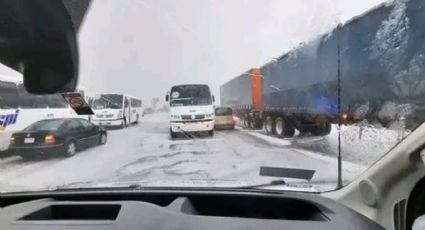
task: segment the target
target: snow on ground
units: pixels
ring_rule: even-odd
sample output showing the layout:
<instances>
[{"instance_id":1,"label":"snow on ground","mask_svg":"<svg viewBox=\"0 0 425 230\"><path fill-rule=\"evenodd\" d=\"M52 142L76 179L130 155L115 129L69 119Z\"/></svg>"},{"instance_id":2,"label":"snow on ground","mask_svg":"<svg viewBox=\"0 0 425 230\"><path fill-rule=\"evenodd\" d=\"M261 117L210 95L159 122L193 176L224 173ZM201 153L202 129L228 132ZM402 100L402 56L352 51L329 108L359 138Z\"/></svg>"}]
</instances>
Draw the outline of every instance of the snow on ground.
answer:
<instances>
[{"instance_id":1,"label":"snow on ground","mask_svg":"<svg viewBox=\"0 0 425 230\"><path fill-rule=\"evenodd\" d=\"M341 128L341 154L343 161L354 164L351 165L359 165L359 170L369 166L380 158L404 138L410 132L391 130L382 128L364 127L366 126L343 125ZM290 145L314 152L316 156L319 153L332 158L336 158L338 154L338 129L337 125L332 125L332 130L330 134L326 136L303 136L298 133L292 138L281 138L269 136L266 136L264 130L249 130L241 129L241 130L266 141L271 144L278 146L288 146Z\"/></svg>"},{"instance_id":2,"label":"snow on ground","mask_svg":"<svg viewBox=\"0 0 425 230\"><path fill-rule=\"evenodd\" d=\"M296 138L282 140L274 137L268 137L257 131L236 130L224 131L217 131L214 137L201 136L195 139L180 138L176 140L170 140L169 136L168 113L146 115L139 124L123 130L113 130L108 132L108 141L106 145L100 146L85 150L70 158L57 158L38 161L25 161L16 156L0 159L0 191L38 190L51 189L63 186L96 186L116 184L136 183L145 186L238 186L252 184L262 184L279 178L259 177L259 170L261 166L267 166L311 169L316 171L311 182L317 189L322 190L335 189L337 177L337 160L332 154L325 156L312 148L308 149L300 144ZM344 162L343 167L343 179L347 182L351 180L366 168L356 163ZM320 142L333 144L334 133L326 137L301 137L297 139L310 138L313 147ZM305 182L298 180L284 179L290 183Z\"/></svg>"}]
</instances>

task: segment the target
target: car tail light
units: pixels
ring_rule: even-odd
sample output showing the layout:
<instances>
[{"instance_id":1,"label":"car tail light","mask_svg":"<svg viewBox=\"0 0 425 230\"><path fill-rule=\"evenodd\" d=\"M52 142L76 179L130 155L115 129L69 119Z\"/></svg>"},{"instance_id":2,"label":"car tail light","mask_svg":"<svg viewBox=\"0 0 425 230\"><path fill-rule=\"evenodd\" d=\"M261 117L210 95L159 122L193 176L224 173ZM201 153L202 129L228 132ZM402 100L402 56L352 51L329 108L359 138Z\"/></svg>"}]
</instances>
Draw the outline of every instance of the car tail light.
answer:
<instances>
[{"instance_id":1,"label":"car tail light","mask_svg":"<svg viewBox=\"0 0 425 230\"><path fill-rule=\"evenodd\" d=\"M55 136L51 135L47 135L46 137L45 135L44 143L47 144L52 144L56 142L56 140Z\"/></svg>"},{"instance_id":2,"label":"car tail light","mask_svg":"<svg viewBox=\"0 0 425 230\"><path fill-rule=\"evenodd\" d=\"M16 137L12 136L10 138L10 143L14 144L15 142L15 138Z\"/></svg>"}]
</instances>

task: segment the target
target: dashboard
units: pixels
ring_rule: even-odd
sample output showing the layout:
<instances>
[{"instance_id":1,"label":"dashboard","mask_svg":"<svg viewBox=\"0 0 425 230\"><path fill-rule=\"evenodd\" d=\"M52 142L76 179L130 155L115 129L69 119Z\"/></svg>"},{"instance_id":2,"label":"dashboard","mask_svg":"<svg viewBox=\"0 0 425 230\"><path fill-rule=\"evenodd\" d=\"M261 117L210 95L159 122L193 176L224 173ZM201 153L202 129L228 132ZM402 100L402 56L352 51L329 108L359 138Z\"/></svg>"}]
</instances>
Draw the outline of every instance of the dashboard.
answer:
<instances>
[{"instance_id":1,"label":"dashboard","mask_svg":"<svg viewBox=\"0 0 425 230\"><path fill-rule=\"evenodd\" d=\"M326 229L384 229L379 225L356 212L332 200L322 197L318 194L294 193L251 192L245 191L161 190L142 190L140 191L91 191L49 192L33 194L11 194L3 195L0 199L0 229L133 229L258 229L313 229L317 230Z\"/></svg>"}]
</instances>

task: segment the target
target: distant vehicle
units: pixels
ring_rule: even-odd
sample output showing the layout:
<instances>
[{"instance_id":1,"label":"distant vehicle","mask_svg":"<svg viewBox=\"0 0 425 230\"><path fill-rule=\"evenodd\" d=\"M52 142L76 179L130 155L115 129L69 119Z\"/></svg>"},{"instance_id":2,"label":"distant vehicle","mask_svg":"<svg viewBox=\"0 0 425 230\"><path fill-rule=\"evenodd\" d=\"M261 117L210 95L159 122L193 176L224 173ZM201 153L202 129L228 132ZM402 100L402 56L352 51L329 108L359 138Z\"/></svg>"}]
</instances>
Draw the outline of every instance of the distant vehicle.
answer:
<instances>
[{"instance_id":1,"label":"distant vehicle","mask_svg":"<svg viewBox=\"0 0 425 230\"><path fill-rule=\"evenodd\" d=\"M93 110L95 114L90 117L90 120L95 124L100 126L117 127L124 128L130 124L136 124L143 115L142 100L138 98L122 94L99 94L89 100L89 103Z\"/></svg>"},{"instance_id":2,"label":"distant vehicle","mask_svg":"<svg viewBox=\"0 0 425 230\"><path fill-rule=\"evenodd\" d=\"M50 119L37 121L21 131L13 133L10 139L10 144L9 149L10 153L18 155L25 159L31 159L43 156L64 156L69 157L74 155L78 150L97 145L104 145L107 141L107 132L105 128L97 126L84 119L78 118L65 118L63 119Z\"/></svg>"},{"instance_id":3,"label":"distant vehicle","mask_svg":"<svg viewBox=\"0 0 425 230\"><path fill-rule=\"evenodd\" d=\"M175 138L178 133L199 132L207 132L209 136L214 136L214 108L213 106L214 98L211 94L209 86L201 84L189 84L187 85L177 85L172 87L170 92L166 96L166 101L170 101L170 132L171 138Z\"/></svg>"},{"instance_id":4,"label":"distant vehicle","mask_svg":"<svg viewBox=\"0 0 425 230\"><path fill-rule=\"evenodd\" d=\"M235 123L236 121L234 115L233 117L233 112L232 108L228 107L217 107L215 110L214 128L217 130L218 129L234 129L235 127Z\"/></svg>"},{"instance_id":5,"label":"distant vehicle","mask_svg":"<svg viewBox=\"0 0 425 230\"><path fill-rule=\"evenodd\" d=\"M169 106L168 105L164 105L164 106L158 108L157 111L160 112L169 112L170 110Z\"/></svg>"},{"instance_id":6,"label":"distant vehicle","mask_svg":"<svg viewBox=\"0 0 425 230\"><path fill-rule=\"evenodd\" d=\"M89 118L86 116L79 116L74 110L70 108L68 104L60 94L40 95L33 95L28 93L23 86L23 77L16 77L0 75L0 151L7 149L10 136L13 132L20 130L37 121L45 119L60 118ZM79 90L83 95L85 91Z\"/></svg>"},{"instance_id":7,"label":"distant vehicle","mask_svg":"<svg viewBox=\"0 0 425 230\"><path fill-rule=\"evenodd\" d=\"M143 111L144 114L153 114L155 112L153 108L149 107L147 109L146 107Z\"/></svg>"}]
</instances>

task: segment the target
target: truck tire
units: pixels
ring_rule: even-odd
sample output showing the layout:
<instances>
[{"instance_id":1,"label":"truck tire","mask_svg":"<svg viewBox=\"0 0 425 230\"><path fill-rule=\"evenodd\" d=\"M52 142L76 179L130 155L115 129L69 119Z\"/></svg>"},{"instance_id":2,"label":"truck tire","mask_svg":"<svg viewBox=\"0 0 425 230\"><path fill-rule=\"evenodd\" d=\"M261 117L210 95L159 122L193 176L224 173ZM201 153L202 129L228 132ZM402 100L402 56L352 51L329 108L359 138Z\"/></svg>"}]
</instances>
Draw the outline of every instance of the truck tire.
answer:
<instances>
[{"instance_id":1,"label":"truck tire","mask_svg":"<svg viewBox=\"0 0 425 230\"><path fill-rule=\"evenodd\" d=\"M255 129L256 125L255 127L255 120L251 119L249 122L249 128L251 129Z\"/></svg>"},{"instance_id":2,"label":"truck tire","mask_svg":"<svg viewBox=\"0 0 425 230\"><path fill-rule=\"evenodd\" d=\"M292 122L288 121L284 124L286 124L285 129L285 134L284 132L285 137L293 137L295 133L295 127Z\"/></svg>"},{"instance_id":3,"label":"truck tire","mask_svg":"<svg viewBox=\"0 0 425 230\"><path fill-rule=\"evenodd\" d=\"M246 119L245 118L243 122L244 124L244 128L249 128L249 121Z\"/></svg>"},{"instance_id":4,"label":"truck tire","mask_svg":"<svg viewBox=\"0 0 425 230\"><path fill-rule=\"evenodd\" d=\"M261 129L263 125L262 120L260 119L256 119L255 122L255 129Z\"/></svg>"},{"instance_id":5,"label":"truck tire","mask_svg":"<svg viewBox=\"0 0 425 230\"><path fill-rule=\"evenodd\" d=\"M274 135L275 133L275 126L273 118L271 116L267 116L264 123L265 130L268 135Z\"/></svg>"},{"instance_id":6,"label":"truck tire","mask_svg":"<svg viewBox=\"0 0 425 230\"><path fill-rule=\"evenodd\" d=\"M281 117L278 117L275 121L275 128L276 134L280 137L293 137L295 133L295 128L292 124L292 123L288 121Z\"/></svg>"}]
</instances>

